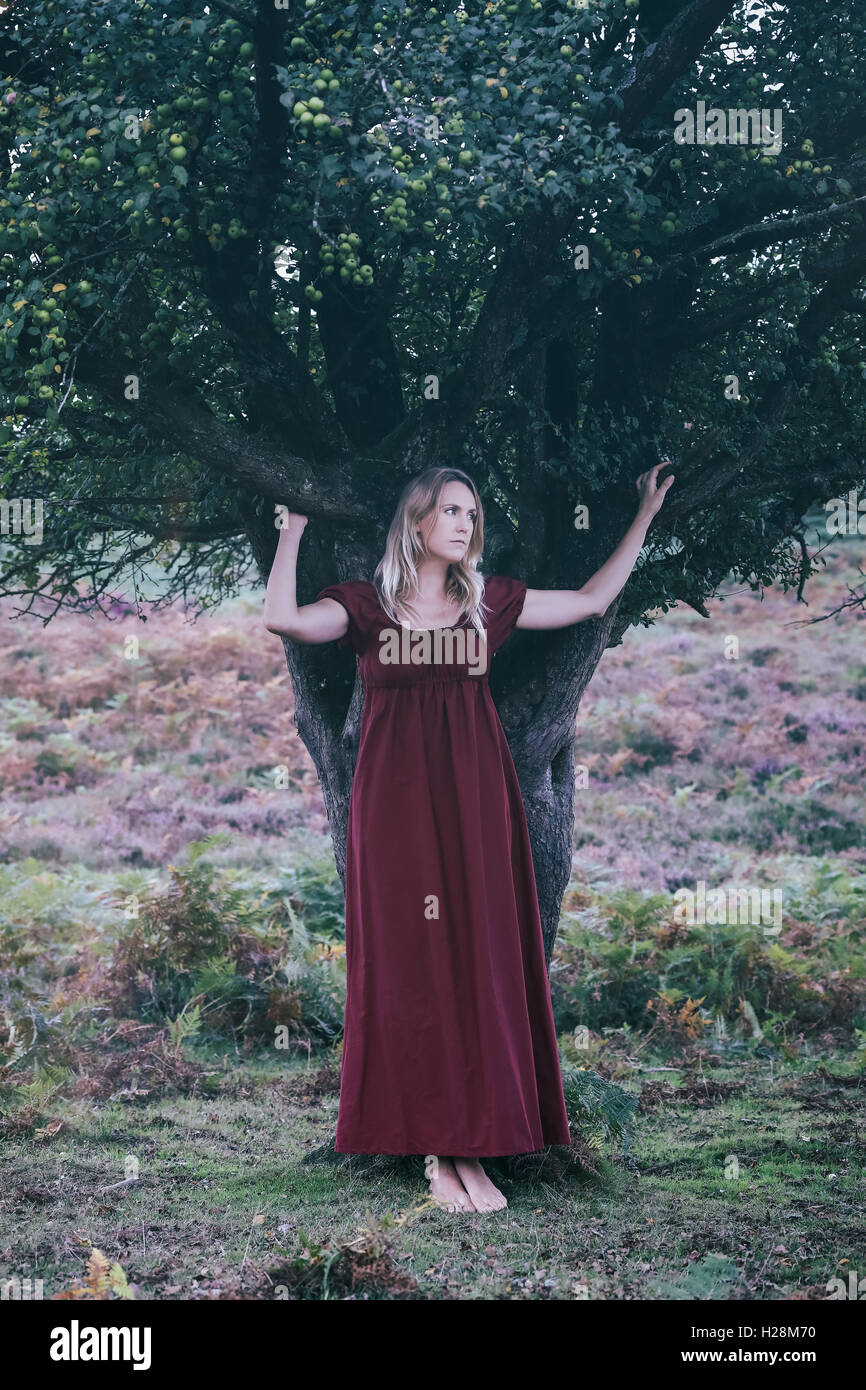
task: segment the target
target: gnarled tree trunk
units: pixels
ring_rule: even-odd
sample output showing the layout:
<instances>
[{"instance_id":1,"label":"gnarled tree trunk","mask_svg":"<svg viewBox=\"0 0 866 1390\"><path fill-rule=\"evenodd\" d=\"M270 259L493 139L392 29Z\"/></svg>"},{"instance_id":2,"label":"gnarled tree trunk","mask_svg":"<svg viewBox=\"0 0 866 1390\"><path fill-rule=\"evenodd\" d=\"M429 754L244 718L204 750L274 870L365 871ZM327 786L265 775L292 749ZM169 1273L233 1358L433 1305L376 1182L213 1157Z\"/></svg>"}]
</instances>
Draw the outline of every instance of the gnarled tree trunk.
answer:
<instances>
[{"instance_id":1,"label":"gnarled tree trunk","mask_svg":"<svg viewBox=\"0 0 866 1390\"><path fill-rule=\"evenodd\" d=\"M574 782L573 759L574 731L580 698L610 638L615 618L613 609L603 618L552 632L515 631L492 660L490 687L513 757L527 814L547 963L553 948L563 895L571 874ZM357 668L357 658L329 644L309 645L285 640L284 645L295 698L295 724L319 775L332 835L337 868L344 885L348 806L358 748L364 694ZM385 545L371 543L369 533L311 523L304 533L298 560L298 604L310 603L329 582L371 577ZM263 579L268 577L276 547L276 531L267 523L248 522L248 536ZM531 585L533 577L518 575Z\"/></svg>"}]
</instances>

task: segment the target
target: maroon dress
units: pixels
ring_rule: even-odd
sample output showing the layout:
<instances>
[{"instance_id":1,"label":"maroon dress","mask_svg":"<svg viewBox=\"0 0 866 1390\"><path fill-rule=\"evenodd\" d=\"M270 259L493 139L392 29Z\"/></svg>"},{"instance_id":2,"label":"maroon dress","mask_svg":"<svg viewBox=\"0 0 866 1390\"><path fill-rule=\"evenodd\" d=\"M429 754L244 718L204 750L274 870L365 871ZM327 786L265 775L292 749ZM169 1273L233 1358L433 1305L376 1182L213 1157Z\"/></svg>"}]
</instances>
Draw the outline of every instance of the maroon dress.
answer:
<instances>
[{"instance_id":1,"label":"maroon dress","mask_svg":"<svg viewBox=\"0 0 866 1390\"><path fill-rule=\"evenodd\" d=\"M382 608L373 582L358 580L329 585L316 596L334 598L349 612L349 629L337 644L357 651L365 697L358 756L349 805L346 863L347 992L336 1152L482 1157L532 1152L570 1139L559 1064L529 837L517 775L488 684L473 646L420 663L382 661L381 630L401 633ZM487 663L512 631L523 606L526 584L497 575L485 580ZM464 616L454 630L471 627Z\"/></svg>"}]
</instances>

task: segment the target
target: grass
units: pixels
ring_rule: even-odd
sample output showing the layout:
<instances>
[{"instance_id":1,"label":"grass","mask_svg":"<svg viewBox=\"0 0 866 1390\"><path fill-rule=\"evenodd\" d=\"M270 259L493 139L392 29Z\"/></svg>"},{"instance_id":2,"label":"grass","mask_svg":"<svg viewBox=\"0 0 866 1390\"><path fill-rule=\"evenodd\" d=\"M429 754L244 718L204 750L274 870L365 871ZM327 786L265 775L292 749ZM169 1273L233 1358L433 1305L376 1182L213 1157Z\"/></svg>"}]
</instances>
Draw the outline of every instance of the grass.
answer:
<instances>
[{"instance_id":1,"label":"grass","mask_svg":"<svg viewBox=\"0 0 866 1390\"><path fill-rule=\"evenodd\" d=\"M320 787L294 727L281 645L258 630L260 603L244 598L191 627L178 611L152 615L145 632L120 607L118 624L68 616L40 631L12 622L0 627L0 1100L0 1278L42 1278L46 1298L80 1286L95 1249L121 1268L140 1299L323 1299L826 1299L829 1280L862 1272L863 1084L866 1049L866 849L861 826L866 758L866 672L857 638L863 612L803 630L793 595L732 593L707 622L680 610L607 652L583 700L578 721L574 859L550 975L574 1148L488 1165L510 1204L497 1214L461 1216L430 1208L421 1160L333 1155L345 966L342 909ZM703 879L708 889L753 885L782 892L781 928L675 922L672 894ZM866 553L861 538L838 539L826 551L827 568L810 587L811 616L844 600ZM139 661L122 658L124 636L140 636ZM740 646L735 662L721 655L732 635Z\"/></svg>"},{"instance_id":2,"label":"grass","mask_svg":"<svg viewBox=\"0 0 866 1390\"><path fill-rule=\"evenodd\" d=\"M91 1245L121 1265L139 1298L322 1298L330 1295L360 1299L618 1299L699 1296L757 1299L826 1297L825 1283L862 1262L862 1088L849 1066L816 1059L783 1065L761 1057L733 1066L641 1062L622 1083L639 1104L635 1148L627 1158L610 1145L600 1156L599 1174L499 1176L510 1205L501 1212L464 1217L426 1208L422 1160L315 1159L337 1118L334 1070L270 1058L241 1062L208 1048L195 1050L218 1082L213 1095L163 1095L142 1104L66 1102L56 1110L64 1125L52 1138L6 1140L1 1258L4 1271L43 1280L47 1297L80 1279ZM118 1188L131 1170L139 1181Z\"/></svg>"}]
</instances>

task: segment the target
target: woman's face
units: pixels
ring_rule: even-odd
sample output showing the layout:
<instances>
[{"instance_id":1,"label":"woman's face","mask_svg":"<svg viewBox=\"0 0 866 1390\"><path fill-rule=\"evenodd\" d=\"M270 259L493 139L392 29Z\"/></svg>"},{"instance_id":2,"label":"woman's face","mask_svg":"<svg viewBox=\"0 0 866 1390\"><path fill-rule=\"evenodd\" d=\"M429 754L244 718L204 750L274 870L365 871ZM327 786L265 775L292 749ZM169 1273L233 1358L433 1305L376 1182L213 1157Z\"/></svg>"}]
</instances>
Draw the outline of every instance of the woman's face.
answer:
<instances>
[{"instance_id":1,"label":"woman's face","mask_svg":"<svg viewBox=\"0 0 866 1390\"><path fill-rule=\"evenodd\" d=\"M477 512L473 492L465 485L454 479L445 485L440 494L435 517L431 515L424 519L423 529L430 527L426 542L427 551L430 556L443 559L450 563L462 560L466 555L473 533Z\"/></svg>"}]
</instances>

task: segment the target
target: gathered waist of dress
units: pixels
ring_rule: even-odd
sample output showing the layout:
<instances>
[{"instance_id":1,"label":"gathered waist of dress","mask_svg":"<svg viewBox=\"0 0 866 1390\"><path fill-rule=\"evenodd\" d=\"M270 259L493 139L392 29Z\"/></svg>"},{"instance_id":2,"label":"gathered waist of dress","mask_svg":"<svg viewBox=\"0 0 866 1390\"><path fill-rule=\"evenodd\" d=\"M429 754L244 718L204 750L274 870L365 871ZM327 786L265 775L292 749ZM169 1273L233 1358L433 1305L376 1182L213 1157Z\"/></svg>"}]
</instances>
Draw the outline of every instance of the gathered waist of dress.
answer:
<instances>
[{"instance_id":1,"label":"gathered waist of dress","mask_svg":"<svg viewBox=\"0 0 866 1390\"><path fill-rule=\"evenodd\" d=\"M361 681L365 689L387 689L424 688L432 684L448 685L453 684L475 684L480 686L489 687L487 671L475 675L469 670L453 667L444 667L440 670L431 670L428 666L421 675L417 667L412 675L400 675L396 671L385 679L370 679L368 675L362 672Z\"/></svg>"}]
</instances>

